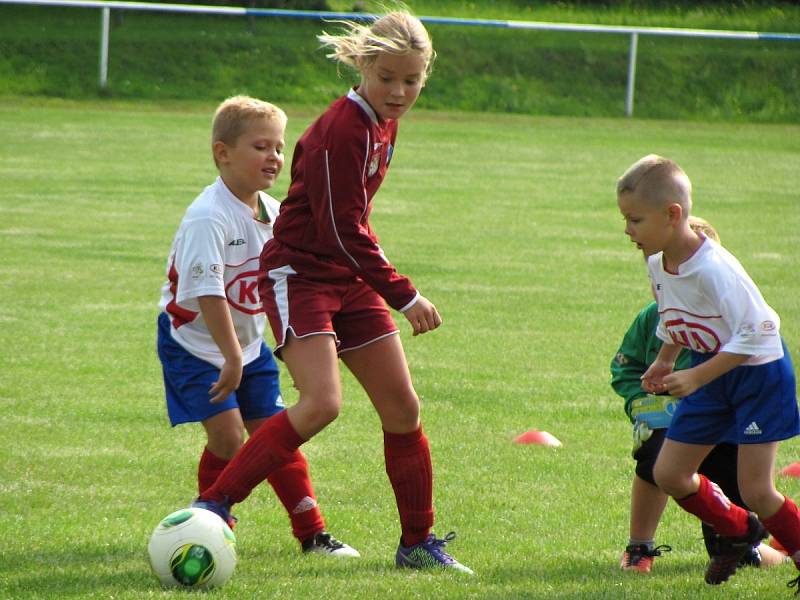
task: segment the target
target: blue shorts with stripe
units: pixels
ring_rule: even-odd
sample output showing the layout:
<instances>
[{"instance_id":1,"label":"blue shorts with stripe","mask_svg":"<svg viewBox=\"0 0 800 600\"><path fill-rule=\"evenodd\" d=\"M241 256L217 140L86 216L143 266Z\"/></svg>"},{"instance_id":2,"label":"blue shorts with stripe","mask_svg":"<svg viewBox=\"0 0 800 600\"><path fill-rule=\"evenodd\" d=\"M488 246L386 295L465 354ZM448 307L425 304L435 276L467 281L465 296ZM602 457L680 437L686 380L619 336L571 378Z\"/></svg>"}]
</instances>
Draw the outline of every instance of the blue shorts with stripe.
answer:
<instances>
[{"instance_id":1,"label":"blue shorts with stripe","mask_svg":"<svg viewBox=\"0 0 800 600\"><path fill-rule=\"evenodd\" d=\"M245 421L272 416L285 408L280 392L279 369L269 348L262 342L259 357L244 366L240 387L222 401L214 404L210 403L209 389L219 378L220 370L213 365L192 355L171 337L169 317L163 312L158 316L157 348L163 371L167 408L170 421L173 426L184 423L203 421L227 410L239 409Z\"/></svg>"},{"instance_id":2,"label":"blue shorts with stripe","mask_svg":"<svg viewBox=\"0 0 800 600\"><path fill-rule=\"evenodd\" d=\"M667 438L678 442L706 445L727 441L742 444L754 444L778 441L794 437L800 433L800 416L797 403L795 378L790 357L784 343L784 358L760 365L736 367L686 397L679 403L667 432ZM692 352L692 367L711 359L715 355Z\"/></svg>"}]
</instances>

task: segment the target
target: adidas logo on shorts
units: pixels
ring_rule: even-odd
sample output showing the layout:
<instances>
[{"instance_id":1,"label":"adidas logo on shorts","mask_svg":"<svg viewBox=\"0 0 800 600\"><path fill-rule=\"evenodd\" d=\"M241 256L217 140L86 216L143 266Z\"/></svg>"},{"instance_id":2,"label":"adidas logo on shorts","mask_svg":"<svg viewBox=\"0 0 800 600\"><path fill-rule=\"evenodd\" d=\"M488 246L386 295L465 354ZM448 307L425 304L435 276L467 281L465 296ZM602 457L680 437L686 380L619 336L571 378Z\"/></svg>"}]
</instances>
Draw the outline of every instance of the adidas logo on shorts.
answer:
<instances>
[{"instance_id":1,"label":"adidas logo on shorts","mask_svg":"<svg viewBox=\"0 0 800 600\"><path fill-rule=\"evenodd\" d=\"M755 421L752 421L744 430L744 435L761 435L762 431L759 427Z\"/></svg>"}]
</instances>

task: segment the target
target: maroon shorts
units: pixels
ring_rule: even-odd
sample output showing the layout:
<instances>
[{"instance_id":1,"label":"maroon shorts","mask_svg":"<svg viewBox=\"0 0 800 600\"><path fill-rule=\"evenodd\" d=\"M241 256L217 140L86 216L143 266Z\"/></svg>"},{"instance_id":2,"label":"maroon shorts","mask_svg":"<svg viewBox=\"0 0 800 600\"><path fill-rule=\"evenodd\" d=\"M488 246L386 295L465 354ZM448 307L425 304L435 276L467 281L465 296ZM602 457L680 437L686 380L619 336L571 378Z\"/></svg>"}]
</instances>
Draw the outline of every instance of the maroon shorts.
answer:
<instances>
[{"instance_id":1,"label":"maroon shorts","mask_svg":"<svg viewBox=\"0 0 800 600\"><path fill-rule=\"evenodd\" d=\"M262 303L272 329L276 344L274 351L279 358L289 332L298 338L322 334L334 335L339 353L358 348L387 336L397 333L398 329L383 298L358 277L325 281L307 278L298 275L291 266L287 265L270 271L260 277L259 288Z\"/></svg>"}]
</instances>

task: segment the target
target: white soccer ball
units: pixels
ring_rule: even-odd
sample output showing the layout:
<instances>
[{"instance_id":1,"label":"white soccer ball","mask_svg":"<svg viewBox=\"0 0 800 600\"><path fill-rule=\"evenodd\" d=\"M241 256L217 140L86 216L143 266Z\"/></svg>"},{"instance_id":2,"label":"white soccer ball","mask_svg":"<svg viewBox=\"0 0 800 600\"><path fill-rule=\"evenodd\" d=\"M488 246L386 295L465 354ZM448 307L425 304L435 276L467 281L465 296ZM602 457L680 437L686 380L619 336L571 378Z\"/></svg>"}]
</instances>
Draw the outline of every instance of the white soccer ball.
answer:
<instances>
[{"instance_id":1,"label":"white soccer ball","mask_svg":"<svg viewBox=\"0 0 800 600\"><path fill-rule=\"evenodd\" d=\"M227 524L218 516L212 512L204 509L192 507L176 511L165 517L153 531L148 546L149 559L153 571L164 587L181 587L193 589L208 589L221 586L229 580L233 573L237 561L235 536Z\"/></svg>"}]
</instances>

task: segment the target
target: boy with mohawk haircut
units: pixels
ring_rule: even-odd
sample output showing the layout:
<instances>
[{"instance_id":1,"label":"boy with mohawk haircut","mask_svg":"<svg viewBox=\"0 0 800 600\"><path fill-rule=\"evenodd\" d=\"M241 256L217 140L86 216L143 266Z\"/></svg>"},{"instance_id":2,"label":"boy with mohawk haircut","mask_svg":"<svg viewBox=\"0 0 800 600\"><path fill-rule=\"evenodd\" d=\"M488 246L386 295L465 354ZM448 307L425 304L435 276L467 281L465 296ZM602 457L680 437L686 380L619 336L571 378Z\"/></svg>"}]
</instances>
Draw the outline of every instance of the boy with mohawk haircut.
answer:
<instances>
[{"instance_id":1,"label":"boy with mohawk haircut","mask_svg":"<svg viewBox=\"0 0 800 600\"><path fill-rule=\"evenodd\" d=\"M664 440L666 430L679 400L671 396L647 394L642 388L641 377L657 355L662 343L656 335L656 328L659 319L657 302L653 301L640 311L625 334L620 347L610 365L612 388L625 400L624 409L633 426L633 455L636 465L631 490L629 540L622 557L620 565L623 570L640 573L650 573L655 558L673 549L667 545L656 545L654 539L658 525L669 497L656 486L653 476L653 468ZM727 442L716 445L699 467L699 472L718 483L726 495L739 506L744 506L737 483L737 445ZM753 544L741 560L742 564L766 568L784 562L785 555L766 544ZM704 219L691 215L688 223L693 230L720 244L719 235L712 225ZM710 525L703 523L702 528L706 549L711 557L719 543L719 537ZM690 352L683 349L676 360L675 369L684 369L690 366Z\"/></svg>"},{"instance_id":2,"label":"boy with mohawk haircut","mask_svg":"<svg viewBox=\"0 0 800 600\"><path fill-rule=\"evenodd\" d=\"M794 502L776 491L773 479L777 442L800 434L795 378L791 361L779 333L780 320L736 258L718 244L694 231L688 224L692 203L690 178L674 161L651 154L634 163L617 181L617 202L626 224L625 233L648 257L648 268L660 316L657 333L663 344L653 363L642 376L642 388L650 393L681 397L654 468L655 482L683 508L711 526L722 536L704 576L708 584L721 584L734 574L747 549L771 532L800 569L800 514ZM696 471L716 443L733 438L739 445L737 472L743 499L756 515L730 502L717 485ZM682 347L691 350L692 367L674 372L675 361ZM800 586L800 576L788 583L792 587Z\"/></svg>"}]
</instances>

